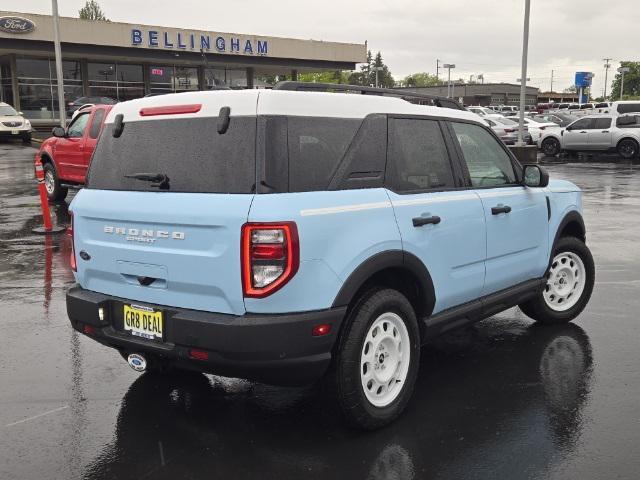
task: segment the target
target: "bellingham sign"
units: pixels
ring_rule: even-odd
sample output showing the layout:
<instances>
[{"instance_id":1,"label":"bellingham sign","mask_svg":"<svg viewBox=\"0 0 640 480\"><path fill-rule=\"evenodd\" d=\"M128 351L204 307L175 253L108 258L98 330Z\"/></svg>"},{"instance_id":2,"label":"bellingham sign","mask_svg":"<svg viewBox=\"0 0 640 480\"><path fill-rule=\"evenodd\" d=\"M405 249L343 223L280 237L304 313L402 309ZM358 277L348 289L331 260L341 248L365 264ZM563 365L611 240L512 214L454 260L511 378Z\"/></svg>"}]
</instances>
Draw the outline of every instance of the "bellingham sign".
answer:
<instances>
[{"instance_id":1,"label":"bellingham sign","mask_svg":"<svg viewBox=\"0 0 640 480\"><path fill-rule=\"evenodd\" d=\"M135 27L131 32L131 46L143 46L151 48L186 50L220 53L268 56L268 42L264 40L256 40L252 38L243 38L239 36L224 35L212 35L205 33L181 32L173 32L152 30L144 31Z\"/></svg>"},{"instance_id":2,"label":"bellingham sign","mask_svg":"<svg viewBox=\"0 0 640 480\"><path fill-rule=\"evenodd\" d=\"M28 19L22 17L12 16L2 16L0 19L0 31L8 33L20 34L32 32L35 28L35 23Z\"/></svg>"}]
</instances>

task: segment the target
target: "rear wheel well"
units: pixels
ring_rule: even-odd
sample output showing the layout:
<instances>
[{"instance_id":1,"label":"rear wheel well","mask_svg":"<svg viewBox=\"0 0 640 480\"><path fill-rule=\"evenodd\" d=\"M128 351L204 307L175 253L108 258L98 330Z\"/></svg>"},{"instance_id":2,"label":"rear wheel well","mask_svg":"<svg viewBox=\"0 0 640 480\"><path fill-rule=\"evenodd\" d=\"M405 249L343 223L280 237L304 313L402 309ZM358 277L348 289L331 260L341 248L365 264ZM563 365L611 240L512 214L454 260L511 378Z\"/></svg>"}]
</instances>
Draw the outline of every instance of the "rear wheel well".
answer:
<instances>
[{"instance_id":1,"label":"rear wheel well","mask_svg":"<svg viewBox=\"0 0 640 480\"><path fill-rule=\"evenodd\" d=\"M431 312L434 299L425 299L422 285L417 277L413 272L406 268L400 267L389 267L378 271L372 275L362 284L353 297L348 307L346 316L348 316L361 297L369 291L375 288L388 288L396 290L405 296L412 306L418 319L428 316Z\"/></svg>"}]
</instances>

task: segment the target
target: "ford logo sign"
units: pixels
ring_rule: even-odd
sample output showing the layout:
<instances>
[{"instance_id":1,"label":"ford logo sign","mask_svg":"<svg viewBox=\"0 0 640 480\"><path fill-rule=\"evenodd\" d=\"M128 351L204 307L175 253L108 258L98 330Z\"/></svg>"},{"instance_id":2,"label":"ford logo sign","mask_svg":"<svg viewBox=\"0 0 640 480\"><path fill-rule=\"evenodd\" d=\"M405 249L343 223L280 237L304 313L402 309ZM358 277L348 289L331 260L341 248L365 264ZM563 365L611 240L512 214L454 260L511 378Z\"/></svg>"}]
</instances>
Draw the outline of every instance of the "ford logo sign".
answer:
<instances>
[{"instance_id":1,"label":"ford logo sign","mask_svg":"<svg viewBox=\"0 0 640 480\"><path fill-rule=\"evenodd\" d=\"M0 18L0 31L8 33L28 33L34 31L36 26L34 22L28 19L22 17L12 16L4 16Z\"/></svg>"},{"instance_id":2,"label":"ford logo sign","mask_svg":"<svg viewBox=\"0 0 640 480\"><path fill-rule=\"evenodd\" d=\"M127 359L128 363L132 369L138 372L144 372L147 366L147 362L145 358L139 354L133 353L129 354Z\"/></svg>"}]
</instances>

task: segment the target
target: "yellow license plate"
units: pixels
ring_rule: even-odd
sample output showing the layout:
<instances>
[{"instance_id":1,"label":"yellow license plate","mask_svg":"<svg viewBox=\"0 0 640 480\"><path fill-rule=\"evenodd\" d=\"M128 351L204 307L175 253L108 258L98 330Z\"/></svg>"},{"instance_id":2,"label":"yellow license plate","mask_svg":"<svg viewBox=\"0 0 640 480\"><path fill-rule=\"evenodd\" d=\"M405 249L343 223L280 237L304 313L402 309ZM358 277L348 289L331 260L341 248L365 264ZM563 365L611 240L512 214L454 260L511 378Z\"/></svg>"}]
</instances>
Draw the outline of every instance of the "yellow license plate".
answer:
<instances>
[{"instance_id":1,"label":"yellow license plate","mask_svg":"<svg viewBox=\"0 0 640 480\"><path fill-rule=\"evenodd\" d=\"M163 339L163 316L161 311L157 311L148 307L136 305L130 305L124 304L124 331L130 331L132 335L148 339Z\"/></svg>"}]
</instances>

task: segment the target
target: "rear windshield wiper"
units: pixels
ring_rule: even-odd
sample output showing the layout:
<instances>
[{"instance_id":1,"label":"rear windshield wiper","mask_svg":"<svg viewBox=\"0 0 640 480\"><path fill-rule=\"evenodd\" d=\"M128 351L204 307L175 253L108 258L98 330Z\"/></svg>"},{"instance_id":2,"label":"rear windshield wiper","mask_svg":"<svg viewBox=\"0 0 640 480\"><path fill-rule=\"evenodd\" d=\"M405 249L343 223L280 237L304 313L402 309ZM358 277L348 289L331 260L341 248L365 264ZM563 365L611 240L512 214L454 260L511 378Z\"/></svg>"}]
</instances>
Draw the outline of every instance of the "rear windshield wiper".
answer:
<instances>
[{"instance_id":1,"label":"rear windshield wiper","mask_svg":"<svg viewBox=\"0 0 640 480\"><path fill-rule=\"evenodd\" d=\"M169 178L166 174L160 173L133 173L131 174L125 174L124 177L143 181L152 182L151 187L157 187L161 189L169 189Z\"/></svg>"}]
</instances>

